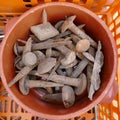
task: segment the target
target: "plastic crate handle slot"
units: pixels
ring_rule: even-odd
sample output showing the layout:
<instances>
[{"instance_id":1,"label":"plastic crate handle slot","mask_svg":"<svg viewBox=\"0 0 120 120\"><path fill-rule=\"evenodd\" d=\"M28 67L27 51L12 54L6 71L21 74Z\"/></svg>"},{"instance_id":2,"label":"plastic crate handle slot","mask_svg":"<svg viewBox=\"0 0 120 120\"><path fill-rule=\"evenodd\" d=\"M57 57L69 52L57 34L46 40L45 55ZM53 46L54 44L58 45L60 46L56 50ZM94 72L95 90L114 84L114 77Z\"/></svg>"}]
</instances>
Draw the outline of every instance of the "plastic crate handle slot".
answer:
<instances>
[{"instance_id":1,"label":"plastic crate handle slot","mask_svg":"<svg viewBox=\"0 0 120 120\"><path fill-rule=\"evenodd\" d=\"M112 85L110 89L110 91L109 89L105 96L100 103L105 104L111 103L113 99L114 99L118 92L118 88L119 88L118 84L116 80L114 80Z\"/></svg>"}]
</instances>

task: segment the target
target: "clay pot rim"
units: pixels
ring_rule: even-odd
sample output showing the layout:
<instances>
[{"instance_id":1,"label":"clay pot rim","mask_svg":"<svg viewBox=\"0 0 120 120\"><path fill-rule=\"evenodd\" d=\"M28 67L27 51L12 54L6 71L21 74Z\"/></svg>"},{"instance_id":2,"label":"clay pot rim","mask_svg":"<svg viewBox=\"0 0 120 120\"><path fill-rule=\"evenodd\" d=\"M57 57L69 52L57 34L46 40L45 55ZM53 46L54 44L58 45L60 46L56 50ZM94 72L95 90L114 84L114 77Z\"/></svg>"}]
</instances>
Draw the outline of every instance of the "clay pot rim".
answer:
<instances>
[{"instance_id":1,"label":"clay pot rim","mask_svg":"<svg viewBox=\"0 0 120 120\"><path fill-rule=\"evenodd\" d=\"M95 102L91 102L88 106L85 107L81 110L75 111L77 112L61 115L52 115L40 113L32 109L27 106L21 101L18 99L16 95L15 96L9 87L8 87L5 76L4 75L3 66L2 62L3 63L2 57L0 59L0 64L1 74L0 72L2 80L2 81L9 94L13 97L16 102L17 103L21 106L26 110L37 116L40 116L44 118L44 117L48 118L57 119L55 118L60 119L71 118L75 116L79 115L79 113L83 113L87 111L89 109L93 107L97 104L100 103L100 102L105 96L109 90L112 85L113 81L114 78L115 80L115 77L117 69L117 61L118 63L117 56L117 51L113 36L112 36L110 31L108 29L105 23L97 17L96 18L96 14L95 14L89 10L83 7L72 3L64 2L53 2L49 3L45 3L41 5L38 5L32 8L19 17L15 23L13 25L9 31L7 31L7 33L2 43L1 48L0 56L1 56L5 55L3 53L5 44L6 44L7 39L9 36L11 32L17 24L18 23L29 14L32 13L40 8L42 8L52 6L65 6L72 7L76 9L78 9L84 11L94 18L100 25L101 23L101 25L108 35L109 38L112 45L113 50L114 54L114 64L111 76L110 77L110 81L107 85L104 92L102 92L100 96L93 101Z\"/></svg>"}]
</instances>

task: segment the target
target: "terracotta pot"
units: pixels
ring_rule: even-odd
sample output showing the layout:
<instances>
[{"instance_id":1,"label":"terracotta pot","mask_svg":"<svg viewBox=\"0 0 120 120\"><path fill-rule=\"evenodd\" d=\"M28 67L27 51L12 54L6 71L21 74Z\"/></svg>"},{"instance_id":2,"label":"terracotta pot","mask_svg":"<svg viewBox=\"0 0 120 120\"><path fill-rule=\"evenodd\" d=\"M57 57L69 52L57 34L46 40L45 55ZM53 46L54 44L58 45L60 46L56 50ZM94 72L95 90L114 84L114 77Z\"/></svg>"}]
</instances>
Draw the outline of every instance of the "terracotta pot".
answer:
<instances>
[{"instance_id":1,"label":"terracotta pot","mask_svg":"<svg viewBox=\"0 0 120 120\"><path fill-rule=\"evenodd\" d=\"M1 49L0 60L0 64L1 76L4 86L15 101L26 110L37 116L49 119L66 119L74 117L79 115L87 111L93 107L97 104L103 102L111 102L111 101L116 94L118 89L117 83L116 83L115 79L117 64L117 59L116 46L113 38L110 32L107 27L102 20L99 19L95 14L88 10L75 4L69 3L51 2L53 3L48 3L40 5L37 6L31 9L26 12L16 20L16 18L13 19L15 20L10 21L6 27L6 35L2 43ZM42 11L45 7L46 10L48 15L48 20L54 24L57 21L65 18L65 16L76 15L77 15L76 23L82 23L86 24L86 25L85 29L90 36L97 41L100 39L103 45L103 50L105 58L105 62L102 70L101 77L102 83L100 89L95 93L93 101L90 101L86 96L76 102L74 106L68 109L66 109L61 105L52 104L43 102L39 99L39 95L31 92L30 93L29 95L25 96L22 95L19 90L17 84L13 85L10 89L7 84L12 80L15 75L15 71L13 63L14 63L14 58L13 47L18 37L19 38L24 39L28 37L29 31L30 26L33 25L37 24L41 22L41 15Z\"/></svg>"}]
</instances>

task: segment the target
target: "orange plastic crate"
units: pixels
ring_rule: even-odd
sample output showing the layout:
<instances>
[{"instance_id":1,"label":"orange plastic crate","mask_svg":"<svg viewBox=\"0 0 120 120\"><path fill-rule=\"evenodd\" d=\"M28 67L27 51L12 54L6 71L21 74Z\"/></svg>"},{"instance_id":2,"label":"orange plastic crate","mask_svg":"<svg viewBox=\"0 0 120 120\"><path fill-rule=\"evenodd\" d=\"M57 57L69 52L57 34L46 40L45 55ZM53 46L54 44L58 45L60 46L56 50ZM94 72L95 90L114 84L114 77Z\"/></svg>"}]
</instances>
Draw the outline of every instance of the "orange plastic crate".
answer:
<instances>
[{"instance_id":1,"label":"orange plastic crate","mask_svg":"<svg viewBox=\"0 0 120 120\"><path fill-rule=\"evenodd\" d=\"M111 2L115 0L10 0L6 2L7 1L0 0L0 4L2 7L0 9L1 11L0 12L4 14L8 14L12 13L13 14L15 12L21 13L33 6L34 6L40 3L49 2L57 1L60 2L70 2L82 5L96 12L97 11L98 11L102 10L104 6L109 6L114 3Z\"/></svg>"},{"instance_id":2,"label":"orange plastic crate","mask_svg":"<svg viewBox=\"0 0 120 120\"><path fill-rule=\"evenodd\" d=\"M115 39L117 48L118 50L118 68L116 76L116 81L117 79L119 86L120 84L120 6L120 2L119 0L115 0L113 1L115 2L111 3L112 0L12 0L6 1L0 0L0 28L4 29L4 27L8 19L12 18L12 17L21 15L24 12L30 8L38 4L41 4L45 2L59 1L66 2L72 2L76 4L82 5L82 6L86 7L96 13L107 25L111 31ZM17 104L14 101L6 91L2 91L4 88L0 80L0 120L46 120L41 118L36 117L24 110ZM110 104L106 104L98 105L98 120L120 120L120 87L117 95L114 100ZM95 116L95 112L93 108L92 110L89 111L80 116L73 118L69 119L72 120L93 120Z\"/></svg>"},{"instance_id":3,"label":"orange plastic crate","mask_svg":"<svg viewBox=\"0 0 120 120\"><path fill-rule=\"evenodd\" d=\"M117 79L119 86L120 84L120 9L119 5L120 7L120 1L114 8L110 7L112 8L103 16L103 20L107 22L106 23L111 31L113 35L116 42L116 44L118 51L118 68L116 76L116 81ZM119 87L119 91L117 95L113 101L112 102L112 103L106 105L102 104L104 105L99 105L99 119L102 120L120 120L120 89Z\"/></svg>"}]
</instances>

